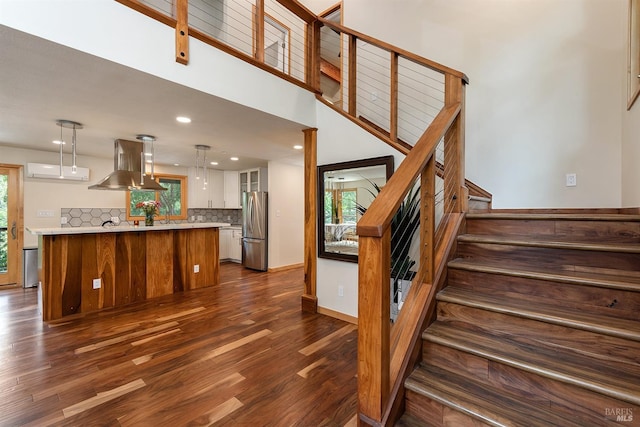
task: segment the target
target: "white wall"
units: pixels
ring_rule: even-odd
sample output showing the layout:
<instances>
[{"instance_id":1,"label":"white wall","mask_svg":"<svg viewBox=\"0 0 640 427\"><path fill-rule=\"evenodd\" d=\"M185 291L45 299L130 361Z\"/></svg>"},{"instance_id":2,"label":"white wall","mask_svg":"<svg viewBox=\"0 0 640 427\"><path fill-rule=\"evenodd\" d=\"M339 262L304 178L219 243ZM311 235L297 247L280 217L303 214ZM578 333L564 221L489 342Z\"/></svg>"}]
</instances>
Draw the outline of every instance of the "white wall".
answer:
<instances>
[{"instance_id":1,"label":"white wall","mask_svg":"<svg viewBox=\"0 0 640 427\"><path fill-rule=\"evenodd\" d=\"M640 207L640 108L640 100L637 100L635 104L630 111L626 112L624 116L624 122L622 152L622 207Z\"/></svg>"},{"instance_id":2,"label":"white wall","mask_svg":"<svg viewBox=\"0 0 640 427\"><path fill-rule=\"evenodd\" d=\"M344 0L343 18L346 26L465 72L471 80L467 90L466 163L467 177L494 194L494 207L620 207L621 201L622 115L627 102L623 82L626 77L626 0L484 0L396 0ZM577 173L577 187L565 187L565 173Z\"/></svg>"},{"instance_id":3,"label":"white wall","mask_svg":"<svg viewBox=\"0 0 640 427\"><path fill-rule=\"evenodd\" d=\"M124 209L126 200L124 191L111 191L89 190L88 186L93 185L113 170L114 165L113 160L77 155L77 162L78 166L90 168L90 181L73 181L50 179L30 178L26 176L26 163L35 163L59 164L58 153L1 146L0 151L0 161L7 164L22 165L24 169L24 188L23 192L24 204L24 228L60 227L60 208L117 208ZM163 166L156 166L156 172L186 175L186 169ZM37 237L32 235L25 230L24 247L37 246ZM49 210L54 212L54 217L37 217L37 210ZM69 166L68 158L64 164Z\"/></svg>"},{"instance_id":4,"label":"white wall","mask_svg":"<svg viewBox=\"0 0 640 427\"><path fill-rule=\"evenodd\" d=\"M269 268L275 268L304 263L304 166L275 161L271 161L268 165L269 213Z\"/></svg>"},{"instance_id":5,"label":"white wall","mask_svg":"<svg viewBox=\"0 0 640 427\"><path fill-rule=\"evenodd\" d=\"M318 101L317 109L318 131L317 135L318 157L317 161L319 165L390 155L394 155L394 165L396 170L404 157L381 141L324 105ZM353 263L317 258L317 288L318 306L356 317L358 310L358 265ZM338 286L343 286L344 292L343 298L338 296Z\"/></svg>"}]
</instances>

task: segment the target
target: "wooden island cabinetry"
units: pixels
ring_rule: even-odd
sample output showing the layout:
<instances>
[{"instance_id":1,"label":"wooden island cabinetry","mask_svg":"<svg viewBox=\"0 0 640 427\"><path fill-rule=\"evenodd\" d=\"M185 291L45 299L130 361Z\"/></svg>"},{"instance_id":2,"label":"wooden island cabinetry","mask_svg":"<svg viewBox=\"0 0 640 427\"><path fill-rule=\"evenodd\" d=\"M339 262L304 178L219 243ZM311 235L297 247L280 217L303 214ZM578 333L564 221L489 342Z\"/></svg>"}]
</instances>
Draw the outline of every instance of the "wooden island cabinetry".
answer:
<instances>
[{"instance_id":1,"label":"wooden island cabinetry","mask_svg":"<svg viewBox=\"0 0 640 427\"><path fill-rule=\"evenodd\" d=\"M127 304L173 293L217 285L219 281L219 227L229 226L223 223L161 225L152 227L124 227L102 228L98 227L28 230L39 235L39 272L42 296L42 314L45 321L59 319L72 314L85 313Z\"/></svg>"}]
</instances>

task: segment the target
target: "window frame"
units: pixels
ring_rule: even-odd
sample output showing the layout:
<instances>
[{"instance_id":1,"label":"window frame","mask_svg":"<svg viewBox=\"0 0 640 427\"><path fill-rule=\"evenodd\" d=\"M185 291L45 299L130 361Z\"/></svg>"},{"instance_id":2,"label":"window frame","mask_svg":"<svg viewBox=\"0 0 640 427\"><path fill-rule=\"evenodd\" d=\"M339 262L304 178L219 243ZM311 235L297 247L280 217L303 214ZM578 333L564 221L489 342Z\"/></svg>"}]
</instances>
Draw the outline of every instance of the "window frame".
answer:
<instances>
[{"instance_id":1,"label":"window frame","mask_svg":"<svg viewBox=\"0 0 640 427\"><path fill-rule=\"evenodd\" d=\"M187 189L188 181L187 176L181 175L158 173L154 174L154 180L160 184L161 179L174 180L179 180L181 189L180 196L181 210L182 212L178 215L172 215L168 218L171 220L185 220L188 218L187 205ZM144 220L144 215L131 215L131 191L137 191L135 190L126 191L126 217L128 221L139 220ZM154 200L162 203L160 191L154 191ZM162 215L158 216L167 217Z\"/></svg>"}]
</instances>

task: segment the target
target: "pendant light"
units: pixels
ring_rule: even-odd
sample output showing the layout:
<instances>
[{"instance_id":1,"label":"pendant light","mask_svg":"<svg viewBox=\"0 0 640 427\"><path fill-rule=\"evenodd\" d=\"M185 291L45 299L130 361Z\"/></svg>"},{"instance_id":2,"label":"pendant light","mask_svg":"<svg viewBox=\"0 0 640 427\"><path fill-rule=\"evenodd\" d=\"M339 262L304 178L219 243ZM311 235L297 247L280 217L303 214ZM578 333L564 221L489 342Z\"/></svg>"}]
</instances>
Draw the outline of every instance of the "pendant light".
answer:
<instances>
[{"instance_id":1,"label":"pendant light","mask_svg":"<svg viewBox=\"0 0 640 427\"><path fill-rule=\"evenodd\" d=\"M55 122L60 126L60 139L59 143L60 147L59 153L60 159L60 172L59 177L64 179L63 166L63 147L64 143L63 136L63 128L67 128L72 129L72 163L71 170L72 174L76 174L77 172L76 154L77 150L77 146L76 129L83 129L83 124L73 121L60 119Z\"/></svg>"},{"instance_id":2,"label":"pendant light","mask_svg":"<svg viewBox=\"0 0 640 427\"><path fill-rule=\"evenodd\" d=\"M201 144L195 146L196 150L196 179L200 179L200 168L202 168L203 176L203 190L207 189L208 182L207 173L207 163L206 152L210 150L211 147L208 145L199 145Z\"/></svg>"}]
</instances>

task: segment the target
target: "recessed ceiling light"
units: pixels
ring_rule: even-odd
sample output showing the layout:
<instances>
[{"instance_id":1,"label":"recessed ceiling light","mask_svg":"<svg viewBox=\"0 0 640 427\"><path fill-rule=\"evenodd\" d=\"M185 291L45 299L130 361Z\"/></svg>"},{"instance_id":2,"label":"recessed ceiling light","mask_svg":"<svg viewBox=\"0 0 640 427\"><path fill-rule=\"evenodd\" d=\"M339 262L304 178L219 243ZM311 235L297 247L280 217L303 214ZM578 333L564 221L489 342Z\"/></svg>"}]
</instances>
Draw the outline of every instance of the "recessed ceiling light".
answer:
<instances>
[{"instance_id":1,"label":"recessed ceiling light","mask_svg":"<svg viewBox=\"0 0 640 427\"><path fill-rule=\"evenodd\" d=\"M301 145L294 145L293 148L297 150L299 150L303 149L303 146Z\"/></svg>"},{"instance_id":2,"label":"recessed ceiling light","mask_svg":"<svg viewBox=\"0 0 640 427\"><path fill-rule=\"evenodd\" d=\"M191 123L191 119L188 117L183 116L180 116L176 117L176 120L181 123Z\"/></svg>"},{"instance_id":3,"label":"recessed ceiling light","mask_svg":"<svg viewBox=\"0 0 640 427\"><path fill-rule=\"evenodd\" d=\"M151 157L152 155L153 154L149 152L145 152L144 155L148 157Z\"/></svg>"},{"instance_id":4,"label":"recessed ceiling light","mask_svg":"<svg viewBox=\"0 0 640 427\"><path fill-rule=\"evenodd\" d=\"M63 142L65 141L55 140L51 142L55 143L53 144L60 145L62 143L63 145L67 143Z\"/></svg>"},{"instance_id":5,"label":"recessed ceiling light","mask_svg":"<svg viewBox=\"0 0 640 427\"><path fill-rule=\"evenodd\" d=\"M210 162L210 164L216 166L214 165L218 165L218 162L214 161Z\"/></svg>"},{"instance_id":6,"label":"recessed ceiling light","mask_svg":"<svg viewBox=\"0 0 640 427\"><path fill-rule=\"evenodd\" d=\"M149 159L144 162L151 164L152 162L153 161Z\"/></svg>"},{"instance_id":7,"label":"recessed ceiling light","mask_svg":"<svg viewBox=\"0 0 640 427\"><path fill-rule=\"evenodd\" d=\"M230 160L234 161L238 161L240 159L237 157L231 157Z\"/></svg>"},{"instance_id":8,"label":"recessed ceiling light","mask_svg":"<svg viewBox=\"0 0 640 427\"><path fill-rule=\"evenodd\" d=\"M180 164L178 163L174 163L174 166L180 166Z\"/></svg>"}]
</instances>

